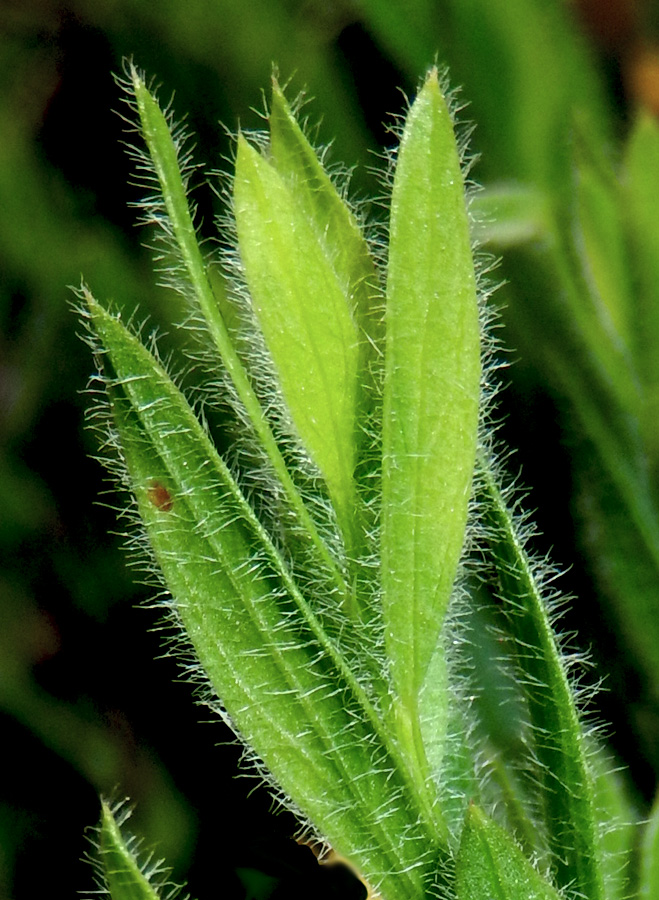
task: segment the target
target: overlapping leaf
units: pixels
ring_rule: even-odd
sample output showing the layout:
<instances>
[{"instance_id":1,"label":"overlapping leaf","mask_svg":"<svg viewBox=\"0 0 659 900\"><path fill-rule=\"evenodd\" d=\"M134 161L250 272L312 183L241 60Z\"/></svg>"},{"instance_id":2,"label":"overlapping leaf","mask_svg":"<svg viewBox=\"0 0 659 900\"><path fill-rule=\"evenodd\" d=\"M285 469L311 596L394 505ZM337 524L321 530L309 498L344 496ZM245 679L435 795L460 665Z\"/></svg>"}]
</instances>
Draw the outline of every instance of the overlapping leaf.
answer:
<instances>
[{"instance_id":1,"label":"overlapping leaf","mask_svg":"<svg viewBox=\"0 0 659 900\"><path fill-rule=\"evenodd\" d=\"M153 357L120 323L88 296L92 324L107 353L106 366L112 415L149 541L195 654L235 728L268 768L276 784L339 851L350 857L372 883L381 884L389 898L422 894L432 844L418 819L402 778L382 736L378 720L347 667L318 624L188 404Z\"/></svg>"},{"instance_id":2,"label":"overlapping leaf","mask_svg":"<svg viewBox=\"0 0 659 900\"><path fill-rule=\"evenodd\" d=\"M649 819L645 826L641 850L639 896L643 900L651 900L656 897L659 890L659 798L655 798L653 808Z\"/></svg>"},{"instance_id":3,"label":"overlapping leaf","mask_svg":"<svg viewBox=\"0 0 659 900\"><path fill-rule=\"evenodd\" d=\"M284 400L303 443L325 479L344 535L351 547L356 497L354 478L359 346L360 340L346 284L341 281L307 215L275 168L240 136L238 146L234 184L234 206L241 257L257 317L276 368Z\"/></svg>"},{"instance_id":4,"label":"overlapping leaf","mask_svg":"<svg viewBox=\"0 0 659 900\"><path fill-rule=\"evenodd\" d=\"M480 335L475 280L461 170L451 119L439 86L437 71L431 72L408 114L398 153L392 195L387 285L385 382L384 387L381 564L385 634L395 694L393 714L407 753L423 761L419 725L419 695L435 652L462 551L475 456L480 383Z\"/></svg>"},{"instance_id":5,"label":"overlapping leaf","mask_svg":"<svg viewBox=\"0 0 659 900\"><path fill-rule=\"evenodd\" d=\"M147 145L150 161L142 160L139 167L148 172L151 164L158 187L157 197L146 205L150 212L146 222L155 221L164 232L166 241L179 258L180 277L197 311L205 322L216 352L231 380L243 413L250 422L262 450L266 455L290 505L296 516L319 565L329 573L339 591L346 595L348 590L338 566L318 532L315 522L304 502L285 463L269 422L254 389L250 376L237 351L222 313L219 298L214 295L208 270L201 252L186 194L187 186L179 143L172 134L172 126L149 90L141 73L132 64L129 68L130 89L134 95L142 134Z\"/></svg>"},{"instance_id":6,"label":"overlapping leaf","mask_svg":"<svg viewBox=\"0 0 659 900\"><path fill-rule=\"evenodd\" d=\"M514 642L519 681L525 690L531 722L534 770L541 787L541 800L556 883L563 888L574 888L591 900L604 898L602 872L597 840L593 778L587 759L583 733L574 698L549 620L537 573L529 559L488 461L482 459L481 470L483 497L490 525L490 547L499 582L499 591Z\"/></svg>"},{"instance_id":7,"label":"overlapping leaf","mask_svg":"<svg viewBox=\"0 0 659 900\"><path fill-rule=\"evenodd\" d=\"M272 496L283 496L297 520L296 540L305 535L324 576L300 586L286 556L254 511L188 403L153 354L112 315L86 294L91 324L98 339L114 428L151 549L172 598L170 607L225 714L277 790L388 900L425 896L451 875L448 847L456 844L466 800L480 792L465 735L455 735L470 711L457 708L445 656L443 627L463 551L476 457L481 373L479 315L462 174L452 121L433 68L407 114L393 177L384 333L377 312L377 271L354 216L329 179L275 83L270 118L270 143L257 149L239 136L233 202L243 274L278 384L270 403L290 426L326 484L345 552L329 546L276 441L271 411L252 384L251 369L233 344L199 248L170 125L137 72L131 68L132 87L163 200L164 226L190 294L234 386L235 399L271 464ZM585 758L583 732L544 605L541 587L488 462L480 461L478 485L488 538L483 549L493 569L530 721L528 767L537 785L553 876L558 890L577 890L589 900L604 898L591 773ZM462 831L456 886L460 900L489 891L494 897L556 900L557 891L540 877L511 838L474 806ZM509 818L530 832L534 825L513 784L499 785ZM365 503L367 482L382 487L378 503ZM597 191L584 192L584 215L597 201ZM523 214L532 221L538 212L534 200ZM313 597L314 587L327 586L329 596ZM363 434L381 420L382 435Z\"/></svg>"},{"instance_id":8,"label":"overlapping leaf","mask_svg":"<svg viewBox=\"0 0 659 900\"><path fill-rule=\"evenodd\" d=\"M477 806L471 806L468 811L457 861L457 873L456 880L457 900L555 900L559 900L559 895L534 869L508 834L491 820Z\"/></svg>"}]
</instances>

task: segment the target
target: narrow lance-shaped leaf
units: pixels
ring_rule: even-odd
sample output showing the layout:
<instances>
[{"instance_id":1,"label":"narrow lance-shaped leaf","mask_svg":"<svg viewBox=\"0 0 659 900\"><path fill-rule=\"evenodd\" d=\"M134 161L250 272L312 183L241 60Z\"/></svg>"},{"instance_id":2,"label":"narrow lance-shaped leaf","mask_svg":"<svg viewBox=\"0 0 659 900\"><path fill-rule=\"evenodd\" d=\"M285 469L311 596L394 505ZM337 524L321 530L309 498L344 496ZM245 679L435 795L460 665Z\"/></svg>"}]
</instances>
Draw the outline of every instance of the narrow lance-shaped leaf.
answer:
<instances>
[{"instance_id":1,"label":"narrow lance-shaped leaf","mask_svg":"<svg viewBox=\"0 0 659 900\"><path fill-rule=\"evenodd\" d=\"M341 573L320 534L291 477L242 361L237 353L225 321L222 316L218 299L214 294L198 241L186 195L186 184L181 172L178 150L167 119L136 68L130 66L130 78L140 119L141 128L161 190L165 214L159 217L166 230L170 230L181 257L183 272L213 341L258 439L314 551L315 557L330 574L341 591L347 595L348 589Z\"/></svg>"},{"instance_id":2,"label":"narrow lance-shaped leaf","mask_svg":"<svg viewBox=\"0 0 659 900\"><path fill-rule=\"evenodd\" d=\"M516 657L520 684L525 687L531 723L533 766L539 784L553 871L558 887L571 890L591 900L600 900L603 896L602 872L595 820L593 778L586 759L584 736L571 690L548 617L540 587L489 463L483 459L480 464L484 510L490 528L489 543L499 582L500 597L517 651Z\"/></svg>"},{"instance_id":3,"label":"narrow lance-shaped leaf","mask_svg":"<svg viewBox=\"0 0 659 900\"><path fill-rule=\"evenodd\" d=\"M468 810L456 864L456 886L457 900L538 900L559 900L560 894L542 878L525 857L508 833L491 820L478 807L471 805Z\"/></svg>"},{"instance_id":4,"label":"narrow lance-shaped leaf","mask_svg":"<svg viewBox=\"0 0 659 900\"><path fill-rule=\"evenodd\" d=\"M320 238L329 262L344 286L349 304L360 330L360 345L363 357L362 368L366 367L375 345L382 339L381 310L376 308L377 280L374 263L367 242L355 216L337 190L293 114L278 83L274 81L269 119L271 156L273 164L288 186L296 201L304 210Z\"/></svg>"},{"instance_id":5,"label":"narrow lance-shaped leaf","mask_svg":"<svg viewBox=\"0 0 659 900\"><path fill-rule=\"evenodd\" d=\"M258 320L278 375L285 402L301 440L326 481L349 554L356 540L356 491L355 484L359 343L360 337L352 313L348 285L338 274L306 211L274 167L240 135L238 145L234 186L234 207L241 258Z\"/></svg>"},{"instance_id":6,"label":"narrow lance-shaped leaf","mask_svg":"<svg viewBox=\"0 0 659 900\"><path fill-rule=\"evenodd\" d=\"M639 889L638 894L640 900L654 900L659 894L659 793L655 799L650 817L645 826L643 836L641 848Z\"/></svg>"},{"instance_id":7,"label":"narrow lance-shaped leaf","mask_svg":"<svg viewBox=\"0 0 659 900\"><path fill-rule=\"evenodd\" d=\"M392 194L386 316L386 369L384 391L382 505L382 578L385 637L395 692L394 713L405 752L422 762L417 705L448 605L463 544L476 447L480 372L480 339L475 280L460 162L449 111L440 91L437 72L432 70L408 114L399 149Z\"/></svg>"},{"instance_id":8,"label":"narrow lance-shaped leaf","mask_svg":"<svg viewBox=\"0 0 659 900\"><path fill-rule=\"evenodd\" d=\"M576 193L578 219L581 241L577 243L577 250L582 250L582 263L593 287L591 294L596 316L612 340L622 342L627 352L632 349L630 327L633 317L635 299L621 215L620 190L608 161L599 151L599 146L593 146L587 131L584 127L577 134L575 145Z\"/></svg>"},{"instance_id":9,"label":"narrow lance-shaped leaf","mask_svg":"<svg viewBox=\"0 0 659 900\"><path fill-rule=\"evenodd\" d=\"M182 174L178 146L172 135L169 122L135 66L129 65L130 84L135 100L142 135L146 144L161 191L165 215L160 218L161 225L169 231L180 255L182 267L199 308L205 319L212 337L234 380L240 381L244 376L239 362L232 350L231 343L208 277L205 261L201 252L187 198L187 181Z\"/></svg>"},{"instance_id":10,"label":"narrow lance-shaped leaf","mask_svg":"<svg viewBox=\"0 0 659 900\"><path fill-rule=\"evenodd\" d=\"M595 804L599 824L598 835L606 900L628 900L632 894L630 887L634 876L639 830L639 813L633 801L626 781L627 775L614 766L614 762L601 747L593 748L591 767L593 771Z\"/></svg>"},{"instance_id":11,"label":"narrow lance-shaped leaf","mask_svg":"<svg viewBox=\"0 0 659 900\"><path fill-rule=\"evenodd\" d=\"M642 426L654 481L654 490L659 493L659 223L657 215L659 200L659 125L654 117L647 113L639 116L630 135L625 152L624 169L624 188L628 221L637 280L634 315L635 346L637 365L644 387L643 397Z\"/></svg>"},{"instance_id":12,"label":"narrow lance-shaped leaf","mask_svg":"<svg viewBox=\"0 0 659 900\"><path fill-rule=\"evenodd\" d=\"M364 500L363 506L355 509L356 540L355 557L360 555L359 541L365 539L367 529L372 528L374 511L369 515L369 501L374 498L378 482L373 476L379 465L373 445L373 432L381 401L379 379L384 342L383 301L374 262L367 241L354 213L340 194L297 121L276 80L273 84L269 121L270 135L270 158L273 165L286 183L296 206L303 210L318 237L320 245L343 290L357 328L358 346L356 416L353 428L356 446L356 489ZM307 394L300 392L300 403L308 402ZM365 613L363 597L360 612ZM366 526L359 530L360 519Z\"/></svg>"},{"instance_id":13,"label":"narrow lance-shaped leaf","mask_svg":"<svg viewBox=\"0 0 659 900\"><path fill-rule=\"evenodd\" d=\"M173 885L164 883L169 872L162 864L154 865L152 859L147 856L146 863L140 860L135 839L123 835L121 825L127 817L127 807L113 808L103 800L100 824L98 828L98 866L102 880L107 890L110 900L162 900L165 896L172 899L179 892ZM121 814L117 815L119 809Z\"/></svg>"},{"instance_id":14,"label":"narrow lance-shaped leaf","mask_svg":"<svg viewBox=\"0 0 659 900\"><path fill-rule=\"evenodd\" d=\"M87 298L94 328L107 352L108 386L114 422L150 543L174 601L174 608L204 670L236 730L265 763L277 785L315 826L387 898L423 896L434 840L419 823L418 811L387 749L379 721L344 662L318 624L188 404L150 353L91 298Z\"/></svg>"}]
</instances>

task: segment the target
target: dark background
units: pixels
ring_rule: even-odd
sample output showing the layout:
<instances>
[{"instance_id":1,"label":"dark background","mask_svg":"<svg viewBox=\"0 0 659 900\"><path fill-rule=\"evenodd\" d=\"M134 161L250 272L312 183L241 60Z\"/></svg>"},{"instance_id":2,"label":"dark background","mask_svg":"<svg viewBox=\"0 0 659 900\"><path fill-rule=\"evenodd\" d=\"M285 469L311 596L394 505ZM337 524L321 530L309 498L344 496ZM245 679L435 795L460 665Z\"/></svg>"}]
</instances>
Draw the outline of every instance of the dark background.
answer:
<instances>
[{"instance_id":1,"label":"dark background","mask_svg":"<svg viewBox=\"0 0 659 900\"><path fill-rule=\"evenodd\" d=\"M374 189L371 155L392 142L386 126L437 53L472 104L466 115L479 125L471 145L484 157L475 178L532 177L539 135L513 136L518 69L510 47L472 29L471 46L466 46L451 2L359 3L348 0L195 0L152 3L135 0L81 0L73 2L0 2L0 734L4 763L0 780L0 898L24 898L92 890L92 869L79 861L88 848L83 832L97 821L99 792L135 800L134 827L165 856L195 896L251 897L346 894L346 873L319 868L308 850L293 843L295 824L288 814L272 815L269 796L249 778L235 779L240 752L222 726L191 702L191 692L154 631L158 613L138 606L150 597L126 568L113 505L117 502L98 463L96 438L84 427L85 388L93 361L80 340L69 288L84 277L96 293L132 310L137 304L154 322L167 321L168 296L154 286L149 255L135 226L137 194L124 148L121 92L113 78L128 55L161 83L165 99L175 90L175 107L197 137L196 157L211 169L223 167L231 145L222 126L257 127L273 61L295 89L308 88L322 143L334 139L333 158L358 167L352 182L357 196ZM615 620L598 607L598 591L575 516L572 456L579 437L564 427L565 402L525 352L513 309L503 341L516 348L502 401L505 420L501 437L520 450L512 465L532 488L528 501L543 533L537 544L567 570L561 586L577 597L566 619L609 683L599 703L619 759L630 768L629 783L640 809L652 798L656 776L657 714L645 676L620 640ZM619 2L555 4L588 55L615 139L623 137L638 102L659 106L653 61L656 12L652 5ZM220 203L210 191L195 190L205 234ZM515 259L505 260L501 278L515 279ZM514 307L504 287L496 301Z\"/></svg>"}]
</instances>

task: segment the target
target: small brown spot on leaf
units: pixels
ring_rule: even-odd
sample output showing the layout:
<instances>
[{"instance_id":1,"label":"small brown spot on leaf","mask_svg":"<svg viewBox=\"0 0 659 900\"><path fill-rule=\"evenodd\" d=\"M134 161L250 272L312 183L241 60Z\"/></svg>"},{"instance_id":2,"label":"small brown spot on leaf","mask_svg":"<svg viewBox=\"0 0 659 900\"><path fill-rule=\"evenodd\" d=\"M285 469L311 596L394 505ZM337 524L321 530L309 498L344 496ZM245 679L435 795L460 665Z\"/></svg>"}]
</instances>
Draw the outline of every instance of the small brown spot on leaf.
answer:
<instances>
[{"instance_id":1,"label":"small brown spot on leaf","mask_svg":"<svg viewBox=\"0 0 659 900\"><path fill-rule=\"evenodd\" d=\"M174 501L169 491L158 481L152 481L147 491L147 496L152 505L164 512L168 512L172 510Z\"/></svg>"}]
</instances>

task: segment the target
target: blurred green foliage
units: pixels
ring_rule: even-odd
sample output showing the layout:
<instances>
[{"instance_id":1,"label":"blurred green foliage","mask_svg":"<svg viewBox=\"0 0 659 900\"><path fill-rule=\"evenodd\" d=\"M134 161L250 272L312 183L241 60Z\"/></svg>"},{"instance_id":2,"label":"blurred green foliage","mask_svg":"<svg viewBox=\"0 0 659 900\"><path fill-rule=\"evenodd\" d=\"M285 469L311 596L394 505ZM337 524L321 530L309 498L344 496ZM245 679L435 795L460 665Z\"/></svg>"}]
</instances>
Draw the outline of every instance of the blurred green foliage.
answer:
<instances>
[{"instance_id":1,"label":"blurred green foliage","mask_svg":"<svg viewBox=\"0 0 659 900\"><path fill-rule=\"evenodd\" d=\"M156 618L133 607L149 593L133 586L115 537L116 523L101 472L88 456L98 448L82 426L90 358L76 337L67 286L79 284L82 273L98 295L147 310L155 327L170 296L153 285L149 255L136 231L129 163L119 143L126 137L113 77L127 54L162 83L199 137L196 158L218 169L232 147L220 124L257 128L272 65L317 100L309 112L322 111L319 141L334 140L335 157L359 166L352 180L357 196L374 189L369 150L380 151L390 140L385 126L434 59L446 64L468 107L461 115L477 125L470 148L483 156L473 176L486 187L474 202L481 239L504 260L494 276L505 323L504 344L516 348L502 405L502 438L521 449L513 461L532 488L530 503L560 566L571 567L562 584L578 596L565 620L592 649L597 673L609 679L600 705L641 810L652 800L659 764L659 127L638 105L652 105L652 79L635 77L635 48L653 41L652 5L612 3L586 26L568 0L199 0L6 1L0 10L0 587L0 708L8 757L0 794L0 897L22 898L89 887L81 833L98 818L98 792L126 791L138 804L136 829L161 846L178 876L187 871L192 892L221 883L228 897L306 894L332 890L306 849L294 847L289 817L268 818L268 800L231 780L239 751L212 746L225 738L220 726L202 726L170 659L152 663L162 646L148 630ZM198 195L206 233L221 205ZM618 8L621 26L606 20ZM595 17L597 4L580 4Z\"/></svg>"}]
</instances>

